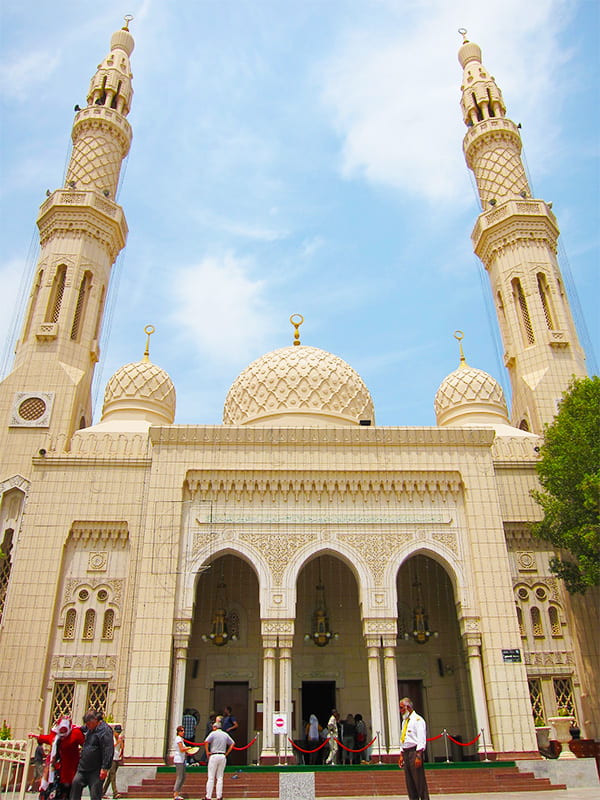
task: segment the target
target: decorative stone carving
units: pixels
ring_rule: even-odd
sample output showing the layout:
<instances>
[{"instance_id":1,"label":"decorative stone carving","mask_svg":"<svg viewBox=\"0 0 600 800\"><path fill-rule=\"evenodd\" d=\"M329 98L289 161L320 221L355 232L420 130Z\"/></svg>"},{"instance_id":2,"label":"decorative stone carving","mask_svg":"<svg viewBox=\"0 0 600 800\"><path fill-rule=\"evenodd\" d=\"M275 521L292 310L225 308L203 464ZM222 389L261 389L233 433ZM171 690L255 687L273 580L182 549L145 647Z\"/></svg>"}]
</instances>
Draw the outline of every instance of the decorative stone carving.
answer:
<instances>
[{"instance_id":1,"label":"decorative stone carving","mask_svg":"<svg viewBox=\"0 0 600 800\"><path fill-rule=\"evenodd\" d=\"M369 566L374 577L375 583L381 585L384 577L386 567L391 557L395 554L413 538L413 534L408 533L404 535L392 534L346 534L341 537L345 545L349 545L358 552Z\"/></svg>"},{"instance_id":2,"label":"decorative stone carving","mask_svg":"<svg viewBox=\"0 0 600 800\"><path fill-rule=\"evenodd\" d=\"M263 619L261 622L261 632L263 636L270 636L278 634L293 636L294 632L294 620L291 619L287 620L281 620Z\"/></svg>"},{"instance_id":3,"label":"decorative stone carving","mask_svg":"<svg viewBox=\"0 0 600 800\"><path fill-rule=\"evenodd\" d=\"M537 567L536 558L534 553L530 551L520 551L516 553L517 564L519 571L536 571Z\"/></svg>"},{"instance_id":4,"label":"decorative stone carving","mask_svg":"<svg viewBox=\"0 0 600 800\"><path fill-rule=\"evenodd\" d=\"M108 553L104 551L90 552L88 556L88 571L106 571L108 564Z\"/></svg>"},{"instance_id":5,"label":"decorative stone carving","mask_svg":"<svg viewBox=\"0 0 600 800\"><path fill-rule=\"evenodd\" d=\"M435 541L452 551L456 555L458 555L458 542L457 537L455 533L433 533L431 538Z\"/></svg>"},{"instance_id":6,"label":"decorative stone carving","mask_svg":"<svg viewBox=\"0 0 600 800\"><path fill-rule=\"evenodd\" d=\"M247 534L241 533L239 538L256 548L265 558L270 568L275 586L281 586L284 572L294 554L300 549L306 546L308 542L315 540L316 534L299 535L291 534L287 535L269 534Z\"/></svg>"}]
</instances>

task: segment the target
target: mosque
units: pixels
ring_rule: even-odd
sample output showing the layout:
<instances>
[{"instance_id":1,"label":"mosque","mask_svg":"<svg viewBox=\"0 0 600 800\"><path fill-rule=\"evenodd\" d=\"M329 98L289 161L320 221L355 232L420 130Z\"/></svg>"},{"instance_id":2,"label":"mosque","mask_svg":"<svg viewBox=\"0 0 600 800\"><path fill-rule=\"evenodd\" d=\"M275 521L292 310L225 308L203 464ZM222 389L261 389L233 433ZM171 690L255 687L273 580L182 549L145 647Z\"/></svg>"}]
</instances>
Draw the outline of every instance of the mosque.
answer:
<instances>
[{"instance_id":1,"label":"mosque","mask_svg":"<svg viewBox=\"0 0 600 800\"><path fill-rule=\"evenodd\" d=\"M500 89L483 64L480 47L465 38L460 50L465 159L476 180L482 206L472 234L473 245L488 274L512 388L510 412L498 381L467 361L459 345L456 366L441 382L435 397L435 427L377 426L370 392L356 371L336 355L301 343L301 315L291 316L290 344L258 358L239 375L225 396L222 425L175 425L175 388L167 373L150 359L150 325L144 357L120 368L106 385L101 420L92 419L91 389L112 266L127 240L127 223L115 199L122 163L130 148L133 38L126 25L111 36L109 51L91 80L86 107L76 110L65 185L46 196L39 212L40 253L12 369L0 386L0 709L16 737L50 725L62 713L79 719L88 706L100 707L127 730L128 762L157 763L167 756L184 707L199 709L202 718L231 704L238 722L237 743L257 742L237 758L273 760L284 745L272 722L277 714L286 721L290 739L303 738L303 721L315 712L323 724L332 708L364 715L379 753L390 758L400 750L398 698L409 694L434 733L446 729L476 757L483 752L519 758L537 756L536 731L562 708L575 716L583 737L600 738L597 594L571 598L548 568L553 548L531 537L528 524L541 513L531 497L542 432L572 376L587 373L556 255L559 230L550 203L532 197L522 160L519 128L508 118Z\"/></svg>"}]
</instances>

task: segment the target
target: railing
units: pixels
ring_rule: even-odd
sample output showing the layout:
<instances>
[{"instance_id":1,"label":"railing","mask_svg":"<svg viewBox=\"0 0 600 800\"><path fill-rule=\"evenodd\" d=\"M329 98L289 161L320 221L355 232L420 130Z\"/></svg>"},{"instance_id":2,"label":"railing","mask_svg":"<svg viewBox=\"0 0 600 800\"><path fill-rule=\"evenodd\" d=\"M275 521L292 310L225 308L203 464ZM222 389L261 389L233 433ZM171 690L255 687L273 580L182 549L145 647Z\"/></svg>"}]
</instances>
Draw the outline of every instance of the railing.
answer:
<instances>
[{"instance_id":1,"label":"railing","mask_svg":"<svg viewBox=\"0 0 600 800\"><path fill-rule=\"evenodd\" d=\"M4 800L24 800L27 784L29 766L33 748L33 740L0 740L0 797Z\"/></svg>"}]
</instances>

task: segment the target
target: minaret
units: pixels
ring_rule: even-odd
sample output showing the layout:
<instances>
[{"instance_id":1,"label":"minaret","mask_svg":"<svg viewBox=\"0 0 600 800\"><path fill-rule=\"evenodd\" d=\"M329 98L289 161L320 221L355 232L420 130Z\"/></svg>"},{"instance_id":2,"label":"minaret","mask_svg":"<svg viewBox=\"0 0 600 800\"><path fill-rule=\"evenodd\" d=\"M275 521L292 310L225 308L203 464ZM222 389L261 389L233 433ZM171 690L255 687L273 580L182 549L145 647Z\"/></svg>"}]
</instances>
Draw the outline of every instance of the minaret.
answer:
<instances>
[{"instance_id":1,"label":"minaret","mask_svg":"<svg viewBox=\"0 0 600 800\"><path fill-rule=\"evenodd\" d=\"M518 126L505 116L506 108L499 87L482 64L480 47L465 38L458 55L464 71L461 103L464 121L468 128L462 144L467 164L474 173L483 209L472 232L473 248L488 272L505 351L504 357L512 385L511 421L514 426L540 434L556 413L558 401L574 375L580 377L586 375L585 354L579 342L556 255L559 230L550 204L532 197L521 156L522 144Z\"/></svg>"},{"instance_id":2,"label":"minaret","mask_svg":"<svg viewBox=\"0 0 600 800\"><path fill-rule=\"evenodd\" d=\"M72 130L73 147L64 187L48 193L37 220L40 236L40 253L24 323L16 349L14 368L0 387L0 428L5 447L12 452L20 450L18 442L28 437L38 443L62 440L66 448L73 432L92 423L91 387L95 363L99 357L99 338L112 266L125 243L128 229L122 209L115 201L122 162L130 148L132 133L127 119L133 94L129 59L134 47L134 40L128 29L129 16L125 26L111 37L110 50L92 78L85 108L75 107L76 114Z\"/></svg>"}]
</instances>

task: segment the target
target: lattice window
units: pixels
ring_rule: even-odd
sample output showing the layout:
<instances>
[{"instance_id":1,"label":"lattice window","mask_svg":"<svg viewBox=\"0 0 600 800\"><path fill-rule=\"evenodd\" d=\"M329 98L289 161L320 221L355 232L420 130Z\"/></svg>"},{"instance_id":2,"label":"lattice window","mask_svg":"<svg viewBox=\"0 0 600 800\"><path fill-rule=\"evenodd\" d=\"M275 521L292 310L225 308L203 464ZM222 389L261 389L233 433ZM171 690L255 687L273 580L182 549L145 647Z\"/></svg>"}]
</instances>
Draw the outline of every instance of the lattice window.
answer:
<instances>
[{"instance_id":1,"label":"lattice window","mask_svg":"<svg viewBox=\"0 0 600 800\"><path fill-rule=\"evenodd\" d=\"M107 709L108 687L108 683L88 683L86 709L90 709L92 708L105 713Z\"/></svg>"},{"instance_id":2,"label":"lattice window","mask_svg":"<svg viewBox=\"0 0 600 800\"><path fill-rule=\"evenodd\" d=\"M83 631L82 638L86 640L90 640L94 639L95 633L96 612L92 609L88 609L85 614Z\"/></svg>"},{"instance_id":3,"label":"lattice window","mask_svg":"<svg viewBox=\"0 0 600 800\"><path fill-rule=\"evenodd\" d=\"M557 607L551 605L548 610L549 623L551 629L551 633L553 637L562 637L562 628L560 622L559 613Z\"/></svg>"},{"instance_id":4,"label":"lattice window","mask_svg":"<svg viewBox=\"0 0 600 800\"><path fill-rule=\"evenodd\" d=\"M0 548L3 555L0 559L0 622L2 619L12 566L11 554L14 530L9 528L5 532Z\"/></svg>"},{"instance_id":5,"label":"lattice window","mask_svg":"<svg viewBox=\"0 0 600 800\"><path fill-rule=\"evenodd\" d=\"M542 306L547 327L550 331L555 329L552 312L550 292L545 275L542 273L538 273L537 278L538 290Z\"/></svg>"},{"instance_id":6,"label":"lattice window","mask_svg":"<svg viewBox=\"0 0 600 800\"><path fill-rule=\"evenodd\" d=\"M544 633L542 625L540 610L536 607L531 607L531 620L532 630L534 637L543 637Z\"/></svg>"},{"instance_id":7,"label":"lattice window","mask_svg":"<svg viewBox=\"0 0 600 800\"><path fill-rule=\"evenodd\" d=\"M66 281L66 266L63 265L58 268L54 279L49 303L46 314L46 322L56 323L58 321L63 298Z\"/></svg>"},{"instance_id":8,"label":"lattice window","mask_svg":"<svg viewBox=\"0 0 600 800\"><path fill-rule=\"evenodd\" d=\"M102 634L102 640L112 640L114 636L114 620L115 614L113 609L107 609L104 615L103 621Z\"/></svg>"},{"instance_id":9,"label":"lattice window","mask_svg":"<svg viewBox=\"0 0 600 800\"><path fill-rule=\"evenodd\" d=\"M75 638L76 623L77 615L76 611L73 607L67 611L64 624L63 631L63 639L67 640L71 640Z\"/></svg>"},{"instance_id":10,"label":"lattice window","mask_svg":"<svg viewBox=\"0 0 600 800\"><path fill-rule=\"evenodd\" d=\"M526 634L524 626L522 609L518 606L516 606L517 619L519 627L520 634L522 638L526 638Z\"/></svg>"},{"instance_id":11,"label":"lattice window","mask_svg":"<svg viewBox=\"0 0 600 800\"><path fill-rule=\"evenodd\" d=\"M575 716L575 707L572 682L570 678L554 678L553 681L554 691L556 702L557 710L561 709L566 711L568 715L572 715Z\"/></svg>"},{"instance_id":12,"label":"lattice window","mask_svg":"<svg viewBox=\"0 0 600 800\"><path fill-rule=\"evenodd\" d=\"M91 286L91 273L86 270L81 282L76 305L71 332L71 340L77 341L79 336L82 325L82 321L84 317L90 288Z\"/></svg>"},{"instance_id":13,"label":"lattice window","mask_svg":"<svg viewBox=\"0 0 600 800\"><path fill-rule=\"evenodd\" d=\"M520 280L516 278L512 281L513 290L513 294L524 340L524 343L530 345L535 343L535 339L526 299Z\"/></svg>"},{"instance_id":14,"label":"lattice window","mask_svg":"<svg viewBox=\"0 0 600 800\"><path fill-rule=\"evenodd\" d=\"M67 716L71 717L73 713L73 702L75 687L75 683L71 683L55 682L54 687L51 714L51 720L53 725L61 716Z\"/></svg>"},{"instance_id":15,"label":"lattice window","mask_svg":"<svg viewBox=\"0 0 600 800\"><path fill-rule=\"evenodd\" d=\"M540 679L536 678L528 679L529 692L533 715L536 726L545 725L546 717L544 708L542 691Z\"/></svg>"}]
</instances>

